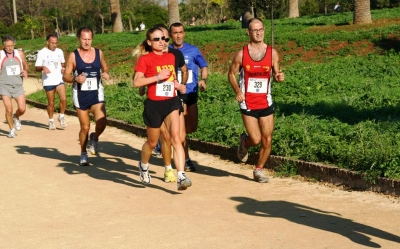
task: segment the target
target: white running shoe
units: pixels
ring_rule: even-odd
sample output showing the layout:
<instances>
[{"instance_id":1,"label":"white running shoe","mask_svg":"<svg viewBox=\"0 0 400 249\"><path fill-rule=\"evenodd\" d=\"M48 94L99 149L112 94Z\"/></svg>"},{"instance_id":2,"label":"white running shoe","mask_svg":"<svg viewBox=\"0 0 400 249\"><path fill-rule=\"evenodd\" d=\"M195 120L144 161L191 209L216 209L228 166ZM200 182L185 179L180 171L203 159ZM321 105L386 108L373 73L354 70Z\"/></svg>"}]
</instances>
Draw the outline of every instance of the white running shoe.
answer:
<instances>
[{"instance_id":1,"label":"white running shoe","mask_svg":"<svg viewBox=\"0 0 400 249\"><path fill-rule=\"evenodd\" d=\"M88 158L88 154L86 153L82 153L80 157L80 164L78 165L83 166L89 166Z\"/></svg>"},{"instance_id":2,"label":"white running shoe","mask_svg":"<svg viewBox=\"0 0 400 249\"><path fill-rule=\"evenodd\" d=\"M180 178L178 176L178 180L177 184L178 190L185 190L192 185L192 184L191 180L187 177L186 177L185 173L182 173L182 176L184 177Z\"/></svg>"},{"instance_id":3,"label":"white running shoe","mask_svg":"<svg viewBox=\"0 0 400 249\"><path fill-rule=\"evenodd\" d=\"M264 183L268 183L269 182L269 178L264 174L263 170L254 170L253 173L253 177L256 182Z\"/></svg>"},{"instance_id":4,"label":"white running shoe","mask_svg":"<svg viewBox=\"0 0 400 249\"><path fill-rule=\"evenodd\" d=\"M10 138L15 138L16 134L15 135L15 130L13 129L11 129L7 137Z\"/></svg>"},{"instance_id":5,"label":"white running shoe","mask_svg":"<svg viewBox=\"0 0 400 249\"><path fill-rule=\"evenodd\" d=\"M14 115L16 114L13 114L13 119L15 128L17 131L21 130L21 123L19 119Z\"/></svg>"},{"instance_id":6,"label":"white running shoe","mask_svg":"<svg viewBox=\"0 0 400 249\"><path fill-rule=\"evenodd\" d=\"M51 130L56 130L56 125L55 127L54 121L49 121L48 129Z\"/></svg>"},{"instance_id":7,"label":"white running shoe","mask_svg":"<svg viewBox=\"0 0 400 249\"><path fill-rule=\"evenodd\" d=\"M65 128L67 127L66 120L65 122L65 117L58 116L58 120L60 123L60 127L64 129Z\"/></svg>"},{"instance_id":8,"label":"white running shoe","mask_svg":"<svg viewBox=\"0 0 400 249\"><path fill-rule=\"evenodd\" d=\"M139 163L140 180L142 181L142 183L146 184L150 184L151 180L151 176L149 174L149 169L145 170L142 168L142 164L140 160Z\"/></svg>"},{"instance_id":9,"label":"white running shoe","mask_svg":"<svg viewBox=\"0 0 400 249\"><path fill-rule=\"evenodd\" d=\"M96 155L98 151L98 139L94 139L94 137L95 133L93 132L92 132L89 137L90 141L90 145L89 150L92 155Z\"/></svg>"}]
</instances>

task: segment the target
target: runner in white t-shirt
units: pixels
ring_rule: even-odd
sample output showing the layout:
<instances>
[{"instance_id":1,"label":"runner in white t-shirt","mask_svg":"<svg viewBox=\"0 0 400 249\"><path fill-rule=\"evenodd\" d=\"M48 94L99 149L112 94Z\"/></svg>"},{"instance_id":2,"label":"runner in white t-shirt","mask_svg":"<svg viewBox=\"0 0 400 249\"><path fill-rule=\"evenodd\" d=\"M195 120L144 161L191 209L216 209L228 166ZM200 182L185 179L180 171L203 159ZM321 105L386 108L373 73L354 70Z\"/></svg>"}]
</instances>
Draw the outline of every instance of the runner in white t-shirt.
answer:
<instances>
[{"instance_id":1,"label":"runner in white t-shirt","mask_svg":"<svg viewBox=\"0 0 400 249\"><path fill-rule=\"evenodd\" d=\"M42 71L42 78L43 88L45 89L48 101L47 110L49 118L48 129L51 130L55 130L56 128L53 117L55 107L54 106L55 97L55 93L57 93L59 97L60 101L58 121L60 122L60 127L64 129L67 125L65 120L66 100L66 92L64 83L62 78L65 67L65 60L63 51L57 47L58 42L58 38L57 34L49 34L47 37L46 46L38 52L37 59L35 65L36 71Z\"/></svg>"}]
</instances>

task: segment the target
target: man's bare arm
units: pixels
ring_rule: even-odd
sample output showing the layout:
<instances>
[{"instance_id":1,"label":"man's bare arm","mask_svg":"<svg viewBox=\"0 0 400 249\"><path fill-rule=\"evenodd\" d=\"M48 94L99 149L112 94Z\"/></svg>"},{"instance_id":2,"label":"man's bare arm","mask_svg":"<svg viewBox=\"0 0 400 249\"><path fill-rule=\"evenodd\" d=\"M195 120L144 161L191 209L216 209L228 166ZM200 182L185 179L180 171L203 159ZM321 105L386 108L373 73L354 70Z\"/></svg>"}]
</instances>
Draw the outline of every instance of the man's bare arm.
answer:
<instances>
[{"instance_id":1,"label":"man's bare arm","mask_svg":"<svg viewBox=\"0 0 400 249\"><path fill-rule=\"evenodd\" d=\"M74 77L73 72L75 68L75 55L72 51L72 53L70 53L67 59L65 69L63 75L63 80L64 82L73 83L74 81L75 75Z\"/></svg>"},{"instance_id":2,"label":"man's bare arm","mask_svg":"<svg viewBox=\"0 0 400 249\"><path fill-rule=\"evenodd\" d=\"M186 85L188 78L188 70L186 65L184 65L181 67L180 68L182 75L182 79L180 83L184 85Z\"/></svg>"}]
</instances>

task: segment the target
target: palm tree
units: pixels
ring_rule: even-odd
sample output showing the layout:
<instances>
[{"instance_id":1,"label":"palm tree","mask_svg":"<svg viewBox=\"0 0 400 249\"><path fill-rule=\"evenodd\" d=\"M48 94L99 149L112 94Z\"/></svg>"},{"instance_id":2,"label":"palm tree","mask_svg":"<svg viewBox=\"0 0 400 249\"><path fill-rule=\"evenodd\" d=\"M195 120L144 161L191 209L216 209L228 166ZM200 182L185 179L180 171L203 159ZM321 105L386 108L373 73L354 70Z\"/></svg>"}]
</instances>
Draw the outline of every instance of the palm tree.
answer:
<instances>
[{"instance_id":1,"label":"palm tree","mask_svg":"<svg viewBox=\"0 0 400 249\"><path fill-rule=\"evenodd\" d=\"M120 8L120 4L119 0L110 0L111 10L111 14L113 26L112 27L112 32L122 32L123 30L122 20Z\"/></svg>"},{"instance_id":2,"label":"palm tree","mask_svg":"<svg viewBox=\"0 0 400 249\"><path fill-rule=\"evenodd\" d=\"M354 0L354 6L353 23L356 24L365 24L372 23L370 8L370 0Z\"/></svg>"},{"instance_id":3,"label":"palm tree","mask_svg":"<svg viewBox=\"0 0 400 249\"><path fill-rule=\"evenodd\" d=\"M249 20L255 17L254 8L253 2L252 2L250 7L246 7L243 11L242 18L242 28L249 28L248 23Z\"/></svg>"},{"instance_id":4,"label":"palm tree","mask_svg":"<svg viewBox=\"0 0 400 249\"><path fill-rule=\"evenodd\" d=\"M17 23L17 13L16 4L16 0L13 0L13 10L14 24Z\"/></svg>"},{"instance_id":5,"label":"palm tree","mask_svg":"<svg viewBox=\"0 0 400 249\"><path fill-rule=\"evenodd\" d=\"M299 15L298 0L289 0L289 16L287 17L291 18L295 18L299 17Z\"/></svg>"},{"instance_id":6,"label":"palm tree","mask_svg":"<svg viewBox=\"0 0 400 249\"><path fill-rule=\"evenodd\" d=\"M178 0L168 0L168 4L169 20L169 24L175 23L176 22L180 22L179 8L178 4Z\"/></svg>"}]
</instances>

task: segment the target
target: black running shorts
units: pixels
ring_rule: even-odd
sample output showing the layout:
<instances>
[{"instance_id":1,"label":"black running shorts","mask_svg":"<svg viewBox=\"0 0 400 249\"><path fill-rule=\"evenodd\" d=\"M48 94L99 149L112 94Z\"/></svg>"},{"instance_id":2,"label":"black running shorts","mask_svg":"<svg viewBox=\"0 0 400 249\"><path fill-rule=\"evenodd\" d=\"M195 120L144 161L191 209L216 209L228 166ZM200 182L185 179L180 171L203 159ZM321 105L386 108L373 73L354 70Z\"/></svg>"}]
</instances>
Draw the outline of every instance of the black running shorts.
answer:
<instances>
[{"instance_id":1,"label":"black running shorts","mask_svg":"<svg viewBox=\"0 0 400 249\"><path fill-rule=\"evenodd\" d=\"M174 97L168 100L158 101L154 101L149 99L145 99L144 104L143 119L146 126L153 128L160 128L164 120L172 111L176 110L180 110L182 106L182 104L181 100L177 97Z\"/></svg>"},{"instance_id":2,"label":"black running shorts","mask_svg":"<svg viewBox=\"0 0 400 249\"><path fill-rule=\"evenodd\" d=\"M274 114L275 106L273 103L272 105L267 108L263 109L253 110L240 109L242 114L249 116L250 116L254 117L258 119L261 117L265 117Z\"/></svg>"},{"instance_id":3,"label":"black running shorts","mask_svg":"<svg viewBox=\"0 0 400 249\"><path fill-rule=\"evenodd\" d=\"M190 106L197 103L198 99L198 93L196 92L192 92L194 93L184 94L179 94L180 99L182 100L184 104L187 104L185 105Z\"/></svg>"}]
</instances>

